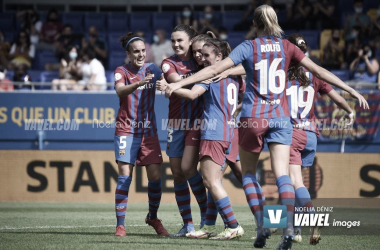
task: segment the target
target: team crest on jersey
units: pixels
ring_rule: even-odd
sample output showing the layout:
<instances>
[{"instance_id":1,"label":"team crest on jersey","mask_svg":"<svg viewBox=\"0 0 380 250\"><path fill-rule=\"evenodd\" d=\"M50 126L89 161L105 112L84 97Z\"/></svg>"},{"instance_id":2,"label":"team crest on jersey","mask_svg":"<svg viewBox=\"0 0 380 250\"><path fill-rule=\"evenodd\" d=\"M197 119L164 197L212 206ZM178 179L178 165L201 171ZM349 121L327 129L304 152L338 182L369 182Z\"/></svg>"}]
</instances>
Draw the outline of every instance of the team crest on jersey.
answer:
<instances>
[{"instance_id":1,"label":"team crest on jersey","mask_svg":"<svg viewBox=\"0 0 380 250\"><path fill-rule=\"evenodd\" d=\"M125 154L125 150L119 150L119 154L120 156L124 156Z\"/></svg>"},{"instance_id":2,"label":"team crest on jersey","mask_svg":"<svg viewBox=\"0 0 380 250\"><path fill-rule=\"evenodd\" d=\"M119 73L116 73L114 77L115 77L115 81L117 81L121 79L122 77L123 76Z\"/></svg>"},{"instance_id":3,"label":"team crest on jersey","mask_svg":"<svg viewBox=\"0 0 380 250\"><path fill-rule=\"evenodd\" d=\"M165 62L162 66L162 70L164 73L168 72L169 68L170 70L170 65L166 63Z\"/></svg>"}]
</instances>

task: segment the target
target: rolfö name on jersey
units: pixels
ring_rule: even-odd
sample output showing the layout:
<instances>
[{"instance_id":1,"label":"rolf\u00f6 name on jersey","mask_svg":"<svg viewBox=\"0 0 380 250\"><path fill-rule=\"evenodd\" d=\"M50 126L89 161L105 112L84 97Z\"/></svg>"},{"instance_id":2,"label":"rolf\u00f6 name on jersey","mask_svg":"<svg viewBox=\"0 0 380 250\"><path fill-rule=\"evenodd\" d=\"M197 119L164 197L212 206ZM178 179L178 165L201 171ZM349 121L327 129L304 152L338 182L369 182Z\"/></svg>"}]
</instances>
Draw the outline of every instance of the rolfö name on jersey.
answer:
<instances>
[{"instance_id":1,"label":"rolf\u00f6 name on jersey","mask_svg":"<svg viewBox=\"0 0 380 250\"><path fill-rule=\"evenodd\" d=\"M261 45L261 52L280 52L281 50L281 49L280 45L276 43L277 44L271 44Z\"/></svg>"}]
</instances>

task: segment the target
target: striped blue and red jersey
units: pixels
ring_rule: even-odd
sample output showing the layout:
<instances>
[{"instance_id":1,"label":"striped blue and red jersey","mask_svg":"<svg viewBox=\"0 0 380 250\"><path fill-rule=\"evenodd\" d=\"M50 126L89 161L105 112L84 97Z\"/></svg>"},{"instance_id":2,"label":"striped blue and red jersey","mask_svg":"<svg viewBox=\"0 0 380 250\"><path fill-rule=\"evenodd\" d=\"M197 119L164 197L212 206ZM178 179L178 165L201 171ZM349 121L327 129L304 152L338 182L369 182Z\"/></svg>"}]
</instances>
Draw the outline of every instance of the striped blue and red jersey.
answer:
<instances>
[{"instance_id":1,"label":"striped blue and red jersey","mask_svg":"<svg viewBox=\"0 0 380 250\"><path fill-rule=\"evenodd\" d=\"M244 96L242 112L241 117L268 118L272 118L290 116L285 90L287 81L287 72L290 62L297 64L305 57L304 53L292 43L274 36L264 36L251 40L246 40L235 48L229 56L233 61L235 65L242 63L247 75L246 84L246 92Z\"/></svg>"},{"instance_id":2,"label":"striped blue and red jersey","mask_svg":"<svg viewBox=\"0 0 380 250\"><path fill-rule=\"evenodd\" d=\"M300 82L296 79L288 81L288 86L286 92L288 99L289 107L291 115L291 121L294 127L316 133L318 137L319 135L318 127L316 123L316 117L314 113L314 104L318 93L322 95L329 93L333 88L327 83L315 77L309 72L304 68L306 76L309 78L309 85L306 87L300 86Z\"/></svg>"},{"instance_id":3,"label":"striped blue and red jersey","mask_svg":"<svg viewBox=\"0 0 380 250\"><path fill-rule=\"evenodd\" d=\"M191 128L195 120L202 118L203 108L203 103L202 98L198 98L192 101L185 100L178 97L174 94L169 99L169 120L168 124L174 127L178 127L182 120L187 120L190 125L189 128L187 125L186 129ZM174 55L168 58L167 58L162 61L161 68L164 74L165 80L171 73L176 73L183 79L192 75L196 73L199 69L196 61L192 58L188 61L183 61L176 55Z\"/></svg>"},{"instance_id":4,"label":"striped blue and red jersey","mask_svg":"<svg viewBox=\"0 0 380 250\"><path fill-rule=\"evenodd\" d=\"M144 79L149 73L154 74L154 78L145 85L141 86L129 95L119 98L119 103L120 107L116 119L116 124L115 135L151 136L157 135L157 130L156 119L154 109L156 82L161 76L162 72L154 63L144 63L141 69L137 70L133 69L129 64L125 64L116 68L115 72L115 85L118 83L122 83L128 85L132 84Z\"/></svg>"},{"instance_id":5,"label":"striped blue and red jersey","mask_svg":"<svg viewBox=\"0 0 380 250\"><path fill-rule=\"evenodd\" d=\"M218 82L209 84L197 83L196 85L202 86L207 91L202 95L205 104L201 128L202 129L201 136L201 140L211 140L232 142L233 136L234 136L233 131L235 126L235 122L232 116L236 109L238 104L238 93L244 92L244 85L241 77L228 77Z\"/></svg>"}]
</instances>

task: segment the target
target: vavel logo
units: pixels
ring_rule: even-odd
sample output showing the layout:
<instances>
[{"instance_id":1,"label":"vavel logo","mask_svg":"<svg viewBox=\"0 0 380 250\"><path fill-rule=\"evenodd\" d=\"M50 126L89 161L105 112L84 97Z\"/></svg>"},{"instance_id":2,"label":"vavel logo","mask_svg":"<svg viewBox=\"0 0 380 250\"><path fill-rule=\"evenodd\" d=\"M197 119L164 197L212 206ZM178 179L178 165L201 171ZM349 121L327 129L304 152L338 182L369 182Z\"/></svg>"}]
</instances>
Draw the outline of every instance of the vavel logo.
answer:
<instances>
[{"instance_id":1,"label":"vavel logo","mask_svg":"<svg viewBox=\"0 0 380 250\"><path fill-rule=\"evenodd\" d=\"M287 220L287 209L285 205L265 205L264 208L264 228L286 228ZM314 213L308 214L304 214L294 213L294 226L329 226L328 220L329 218L329 214L318 214Z\"/></svg>"}]
</instances>

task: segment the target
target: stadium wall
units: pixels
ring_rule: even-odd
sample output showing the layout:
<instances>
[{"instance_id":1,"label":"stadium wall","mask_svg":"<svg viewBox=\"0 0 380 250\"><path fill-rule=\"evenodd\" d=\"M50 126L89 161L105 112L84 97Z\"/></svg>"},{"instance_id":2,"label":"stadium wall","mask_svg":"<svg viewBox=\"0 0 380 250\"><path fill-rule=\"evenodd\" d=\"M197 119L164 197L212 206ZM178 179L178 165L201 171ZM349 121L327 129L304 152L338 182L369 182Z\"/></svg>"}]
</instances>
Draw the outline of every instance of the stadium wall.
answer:
<instances>
[{"instance_id":1,"label":"stadium wall","mask_svg":"<svg viewBox=\"0 0 380 250\"><path fill-rule=\"evenodd\" d=\"M113 202L117 176L117 166L114 160L114 151L92 151L46 150L37 151L33 150L0 150L0 201L86 202ZM380 198L380 154L359 154L317 153L315 162L306 175L304 181L313 198ZM269 153L263 151L258 166L258 178L262 186L268 202L277 202L278 194L274 176L270 169ZM147 182L145 167L135 167L133 175L133 182L129 191L129 198L131 202L147 202ZM223 184L233 204L246 204L246 198L240 184L228 168L224 177ZM169 203L175 202L172 176L170 172L168 157L162 152L164 159L162 167L162 202ZM195 202L194 196L191 201Z\"/></svg>"},{"instance_id":2,"label":"stadium wall","mask_svg":"<svg viewBox=\"0 0 380 250\"><path fill-rule=\"evenodd\" d=\"M113 150L113 138L115 127L114 120L117 114L119 106L119 99L113 91L101 92L69 92L65 93L53 91L23 91L19 92L8 92L0 93L0 149L36 149L59 150ZM376 153L380 153L380 136L378 132L380 117L380 91L373 91L369 94L364 94L371 106L371 110L360 110L355 100L349 100L350 104L357 109L355 126L352 131L356 135L352 138L350 133L335 126L335 130L327 130L332 128L331 124L327 124L318 143L317 152ZM158 133L162 150L166 148L167 134L166 129L168 114L168 100L162 95L156 95L155 108ZM323 97L316 102L317 117L338 117L337 109L331 102ZM62 119L70 121L68 128L59 126L58 121ZM43 123L35 126L34 120L42 121Z\"/></svg>"}]
</instances>

